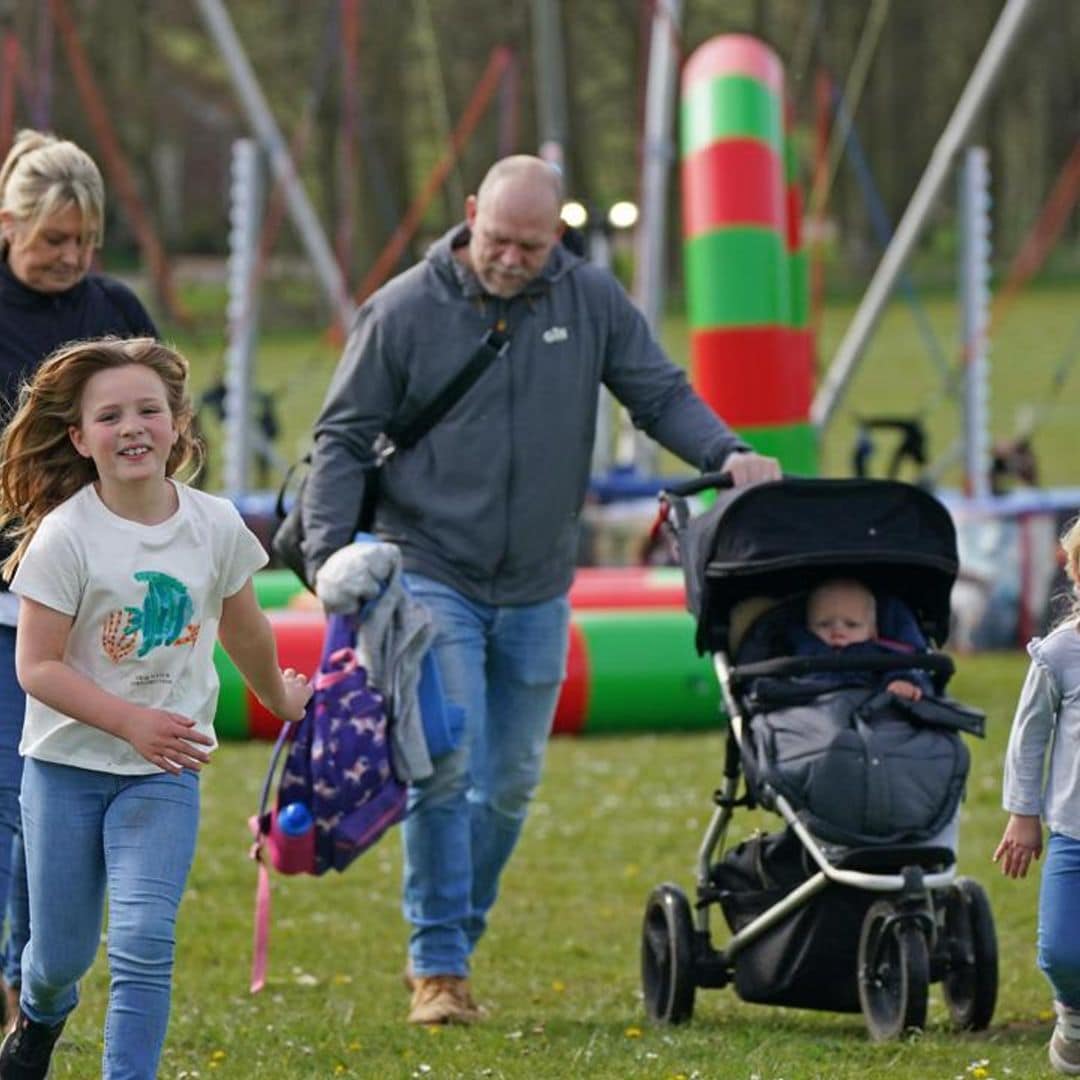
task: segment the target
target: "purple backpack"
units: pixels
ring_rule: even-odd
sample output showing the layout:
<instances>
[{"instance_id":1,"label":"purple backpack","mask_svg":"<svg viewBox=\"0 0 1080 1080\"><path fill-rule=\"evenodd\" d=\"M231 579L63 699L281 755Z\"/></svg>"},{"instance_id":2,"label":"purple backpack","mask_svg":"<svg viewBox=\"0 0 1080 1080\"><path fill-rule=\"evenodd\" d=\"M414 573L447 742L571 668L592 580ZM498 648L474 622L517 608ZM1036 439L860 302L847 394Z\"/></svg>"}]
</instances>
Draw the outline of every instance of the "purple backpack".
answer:
<instances>
[{"instance_id":1,"label":"purple backpack","mask_svg":"<svg viewBox=\"0 0 1080 1080\"><path fill-rule=\"evenodd\" d=\"M321 875L331 868L341 872L405 815L406 787L395 778L392 768L387 713L382 695L368 684L366 671L358 662L354 647L358 616L331 615L328 619L319 671L313 680L314 692L302 721L285 725L274 748L257 815L249 821L256 840L251 855L261 864L256 906L256 951L251 990L258 991L265 980L269 917L269 883L265 854L280 873ZM306 808L314 822L300 835L289 835L281 812L297 803ZM287 743L289 748L278 784L273 810L267 808L279 757Z\"/></svg>"}]
</instances>

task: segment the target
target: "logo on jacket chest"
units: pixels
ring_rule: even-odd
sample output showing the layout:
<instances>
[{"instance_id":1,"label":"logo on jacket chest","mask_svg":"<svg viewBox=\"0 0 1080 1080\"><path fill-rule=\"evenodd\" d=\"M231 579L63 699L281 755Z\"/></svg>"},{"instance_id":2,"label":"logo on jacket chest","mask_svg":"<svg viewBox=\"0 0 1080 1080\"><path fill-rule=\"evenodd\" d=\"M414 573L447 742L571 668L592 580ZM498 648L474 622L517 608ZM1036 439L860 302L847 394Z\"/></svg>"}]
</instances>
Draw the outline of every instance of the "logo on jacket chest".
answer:
<instances>
[{"instance_id":1,"label":"logo on jacket chest","mask_svg":"<svg viewBox=\"0 0 1080 1080\"><path fill-rule=\"evenodd\" d=\"M542 340L547 344L552 344L566 341L569 337L569 333L567 328L563 326L552 326L542 333Z\"/></svg>"}]
</instances>

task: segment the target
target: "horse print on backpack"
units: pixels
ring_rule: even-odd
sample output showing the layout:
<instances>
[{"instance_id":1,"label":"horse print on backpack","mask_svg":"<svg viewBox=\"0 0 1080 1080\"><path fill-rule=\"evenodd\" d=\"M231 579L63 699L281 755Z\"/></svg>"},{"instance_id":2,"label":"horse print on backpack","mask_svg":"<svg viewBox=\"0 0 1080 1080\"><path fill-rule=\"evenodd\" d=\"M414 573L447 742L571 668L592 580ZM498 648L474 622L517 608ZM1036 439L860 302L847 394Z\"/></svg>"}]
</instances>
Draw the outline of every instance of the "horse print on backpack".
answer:
<instances>
[{"instance_id":1,"label":"horse print on backpack","mask_svg":"<svg viewBox=\"0 0 1080 1080\"><path fill-rule=\"evenodd\" d=\"M305 715L294 731L279 784L273 814L260 816L274 866L284 872L321 874L332 868L341 872L405 814L406 791L392 771L387 713L383 696L368 683L366 671L359 663L354 649L356 617L333 615L328 619L322 664L314 680L314 692ZM299 802L309 810L314 823L314 850L298 864L282 850L281 835L272 819L286 807Z\"/></svg>"}]
</instances>

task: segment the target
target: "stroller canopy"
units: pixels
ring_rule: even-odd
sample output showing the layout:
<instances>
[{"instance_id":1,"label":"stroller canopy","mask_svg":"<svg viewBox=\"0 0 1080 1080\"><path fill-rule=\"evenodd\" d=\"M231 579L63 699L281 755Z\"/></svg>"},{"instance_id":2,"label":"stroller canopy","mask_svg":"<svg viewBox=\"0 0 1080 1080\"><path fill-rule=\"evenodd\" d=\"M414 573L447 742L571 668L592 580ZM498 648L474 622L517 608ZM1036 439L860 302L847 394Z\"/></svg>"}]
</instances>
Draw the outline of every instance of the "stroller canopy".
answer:
<instances>
[{"instance_id":1,"label":"stroller canopy","mask_svg":"<svg viewBox=\"0 0 1080 1080\"><path fill-rule=\"evenodd\" d=\"M697 620L696 642L699 652L724 650L732 607L752 595L781 598L807 590L831 576L854 576L878 593L898 596L906 602L927 637L941 644L948 635L951 591L958 568L955 532L949 513L937 499L920 488L892 480L793 478L720 493L713 507L689 521L679 538L689 609Z\"/></svg>"}]
</instances>

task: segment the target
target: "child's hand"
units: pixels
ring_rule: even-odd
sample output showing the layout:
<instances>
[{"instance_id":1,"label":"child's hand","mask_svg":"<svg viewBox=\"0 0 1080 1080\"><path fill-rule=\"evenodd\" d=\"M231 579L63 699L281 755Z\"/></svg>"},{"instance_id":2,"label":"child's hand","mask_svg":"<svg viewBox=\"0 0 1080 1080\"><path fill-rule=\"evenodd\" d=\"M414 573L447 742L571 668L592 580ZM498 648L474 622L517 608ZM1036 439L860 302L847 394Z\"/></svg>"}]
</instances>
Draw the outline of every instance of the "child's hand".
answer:
<instances>
[{"instance_id":1,"label":"child's hand","mask_svg":"<svg viewBox=\"0 0 1080 1080\"><path fill-rule=\"evenodd\" d=\"M1041 853L1043 844L1041 820L1037 815L1011 814L1002 838L994 852L993 861L1000 861L1002 873L1010 878L1021 878L1026 876L1032 858L1038 859Z\"/></svg>"},{"instance_id":2,"label":"child's hand","mask_svg":"<svg viewBox=\"0 0 1080 1080\"><path fill-rule=\"evenodd\" d=\"M288 667L281 672L282 684L278 700L264 703L281 720L293 722L303 718L306 706L313 693L313 689L306 676Z\"/></svg>"},{"instance_id":3,"label":"child's hand","mask_svg":"<svg viewBox=\"0 0 1080 1080\"><path fill-rule=\"evenodd\" d=\"M917 701L921 699L923 695L923 691L916 685L904 679L897 679L887 684L886 690L901 698L913 701Z\"/></svg>"},{"instance_id":4,"label":"child's hand","mask_svg":"<svg viewBox=\"0 0 1080 1080\"><path fill-rule=\"evenodd\" d=\"M195 730L195 721L179 714L163 710L139 708L131 710L123 737L150 763L177 776L185 767L199 772L203 764L210 762L209 754L194 744L212 745L213 739Z\"/></svg>"}]
</instances>

